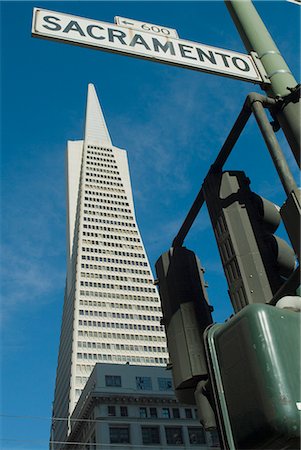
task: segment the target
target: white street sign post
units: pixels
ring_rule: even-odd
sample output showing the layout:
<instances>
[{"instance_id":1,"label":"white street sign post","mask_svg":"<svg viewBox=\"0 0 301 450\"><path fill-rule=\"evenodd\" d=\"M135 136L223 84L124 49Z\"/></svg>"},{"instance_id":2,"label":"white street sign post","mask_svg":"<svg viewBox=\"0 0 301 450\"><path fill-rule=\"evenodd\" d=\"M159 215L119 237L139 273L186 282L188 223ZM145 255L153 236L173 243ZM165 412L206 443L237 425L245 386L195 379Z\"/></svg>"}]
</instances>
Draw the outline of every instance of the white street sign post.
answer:
<instances>
[{"instance_id":1,"label":"white street sign post","mask_svg":"<svg viewBox=\"0 0 301 450\"><path fill-rule=\"evenodd\" d=\"M262 84L269 81L255 63L252 56L176 38L134 29L99 21L37 8L33 10L32 36L61 41L68 43L145 59L190 69ZM162 30L167 28L156 26ZM133 21L139 24L141 22Z\"/></svg>"}]
</instances>

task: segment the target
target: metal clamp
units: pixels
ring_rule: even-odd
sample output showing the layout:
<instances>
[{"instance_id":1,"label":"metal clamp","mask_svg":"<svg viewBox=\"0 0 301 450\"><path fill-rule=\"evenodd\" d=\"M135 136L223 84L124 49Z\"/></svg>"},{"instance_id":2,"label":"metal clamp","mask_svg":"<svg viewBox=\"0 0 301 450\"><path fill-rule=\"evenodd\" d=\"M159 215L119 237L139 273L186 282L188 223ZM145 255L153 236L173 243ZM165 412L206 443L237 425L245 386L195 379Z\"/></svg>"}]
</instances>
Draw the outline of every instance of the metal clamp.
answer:
<instances>
[{"instance_id":1,"label":"metal clamp","mask_svg":"<svg viewBox=\"0 0 301 450\"><path fill-rule=\"evenodd\" d=\"M287 89L291 92L285 96L277 98L276 101L276 109L279 110L283 109L287 104L292 103L298 103L300 98L300 91L301 85L298 83L295 87L291 88L292 87L287 87Z\"/></svg>"},{"instance_id":2,"label":"metal clamp","mask_svg":"<svg viewBox=\"0 0 301 450\"><path fill-rule=\"evenodd\" d=\"M260 55L257 56L261 59L265 56L268 55L280 55L281 57L281 53L278 51L272 50L268 50L270 51L267 51Z\"/></svg>"},{"instance_id":3,"label":"metal clamp","mask_svg":"<svg viewBox=\"0 0 301 450\"><path fill-rule=\"evenodd\" d=\"M291 71L286 69L280 69L276 70L270 74L267 75L270 80L274 75L281 74L288 74L292 75Z\"/></svg>"}]
</instances>

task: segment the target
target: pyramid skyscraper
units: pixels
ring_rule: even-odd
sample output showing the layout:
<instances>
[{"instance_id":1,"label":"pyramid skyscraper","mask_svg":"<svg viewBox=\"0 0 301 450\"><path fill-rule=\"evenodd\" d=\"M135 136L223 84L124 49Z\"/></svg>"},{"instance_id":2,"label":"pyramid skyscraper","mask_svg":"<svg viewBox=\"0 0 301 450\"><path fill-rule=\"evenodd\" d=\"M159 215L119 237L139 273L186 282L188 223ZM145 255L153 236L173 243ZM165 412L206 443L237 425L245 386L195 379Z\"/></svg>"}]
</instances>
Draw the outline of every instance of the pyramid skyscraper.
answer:
<instances>
[{"instance_id":1,"label":"pyramid skyscraper","mask_svg":"<svg viewBox=\"0 0 301 450\"><path fill-rule=\"evenodd\" d=\"M67 273L53 411L53 424L52 439L57 442L65 441L70 429L69 419L88 378L97 362L115 364L128 364L155 366L165 366L168 360L164 327L160 324L161 313L159 296L154 286L150 267L136 221L126 151L113 146L94 87L91 83L88 88L84 141L68 141L67 148Z\"/></svg>"}]
</instances>

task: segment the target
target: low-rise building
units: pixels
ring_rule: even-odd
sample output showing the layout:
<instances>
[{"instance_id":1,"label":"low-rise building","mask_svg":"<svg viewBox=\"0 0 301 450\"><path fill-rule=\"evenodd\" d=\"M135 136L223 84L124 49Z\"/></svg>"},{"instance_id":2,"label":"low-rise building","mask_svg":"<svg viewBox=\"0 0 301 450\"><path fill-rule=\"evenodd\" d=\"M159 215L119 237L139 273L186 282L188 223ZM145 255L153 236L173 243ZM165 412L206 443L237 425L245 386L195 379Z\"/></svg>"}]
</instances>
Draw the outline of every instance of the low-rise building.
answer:
<instances>
[{"instance_id":1,"label":"low-rise building","mask_svg":"<svg viewBox=\"0 0 301 450\"><path fill-rule=\"evenodd\" d=\"M150 450L159 450L177 448L198 448L203 450L219 446L216 432L205 432L198 420L196 410L193 406L180 404L176 398L173 389L171 372L162 367L97 363L87 382L70 419L71 432L65 448L77 450L111 450L116 448L130 450L139 450L146 447Z\"/></svg>"}]
</instances>

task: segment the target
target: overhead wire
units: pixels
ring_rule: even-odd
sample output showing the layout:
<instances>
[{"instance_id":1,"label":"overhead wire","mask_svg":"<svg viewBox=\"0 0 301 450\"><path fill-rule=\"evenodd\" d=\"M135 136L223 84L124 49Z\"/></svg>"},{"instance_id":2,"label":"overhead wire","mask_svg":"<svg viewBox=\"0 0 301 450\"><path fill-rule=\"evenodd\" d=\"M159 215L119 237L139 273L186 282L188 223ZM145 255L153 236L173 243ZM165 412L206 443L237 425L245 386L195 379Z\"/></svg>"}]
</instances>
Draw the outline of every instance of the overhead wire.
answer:
<instances>
[{"instance_id":1,"label":"overhead wire","mask_svg":"<svg viewBox=\"0 0 301 450\"><path fill-rule=\"evenodd\" d=\"M83 419L85 418L78 419L72 418L56 417L34 416L18 415L14 415L0 414L0 417L7 418L23 419L28 420L46 420L54 422L56 421L81 422L86 422L101 423L106 419L111 418L112 421L114 418L123 420L123 422L126 418L130 418L127 416L107 416L103 418L100 421L100 418L96 419ZM165 420L163 419L165 418L160 418L161 419Z\"/></svg>"},{"instance_id":2,"label":"overhead wire","mask_svg":"<svg viewBox=\"0 0 301 450\"><path fill-rule=\"evenodd\" d=\"M97 423L102 423L106 420L112 420L116 423L117 422L123 422L128 418L127 416L121 417L116 416L104 417L101 421L99 418L93 419L75 419L59 417L34 416L22 415L18 415L0 414L0 417L9 419L32 420L45 420L54 422L57 421L82 422ZM4 438L0 438L0 441L5 442L15 442L32 444L41 445L77 445L75 446L83 445L93 445L94 447L103 446L114 448L119 448L125 445L125 444L94 443L88 442L57 441L52 440L46 441L39 440ZM126 444L134 448L141 448L141 445ZM158 417L152 419L159 419L164 421L164 418ZM152 446L148 444L148 449L151 450ZM157 446L152 447L157 450ZM186 449L186 445L182 448Z\"/></svg>"},{"instance_id":3,"label":"overhead wire","mask_svg":"<svg viewBox=\"0 0 301 450\"><path fill-rule=\"evenodd\" d=\"M82 445L80 446L88 445L96 447L101 446L119 448L126 446L124 445L129 446L132 448L141 448L141 445L138 445L127 443L116 444L104 443L79 442L57 441L50 441L34 440L16 439L12 439L0 438L0 441L18 442L21 444L28 443L32 444L36 443L38 445L46 445L51 444L56 445ZM158 446L147 445L148 450L154 449L158 450ZM185 449L188 447L184 446L180 446Z\"/></svg>"}]
</instances>

